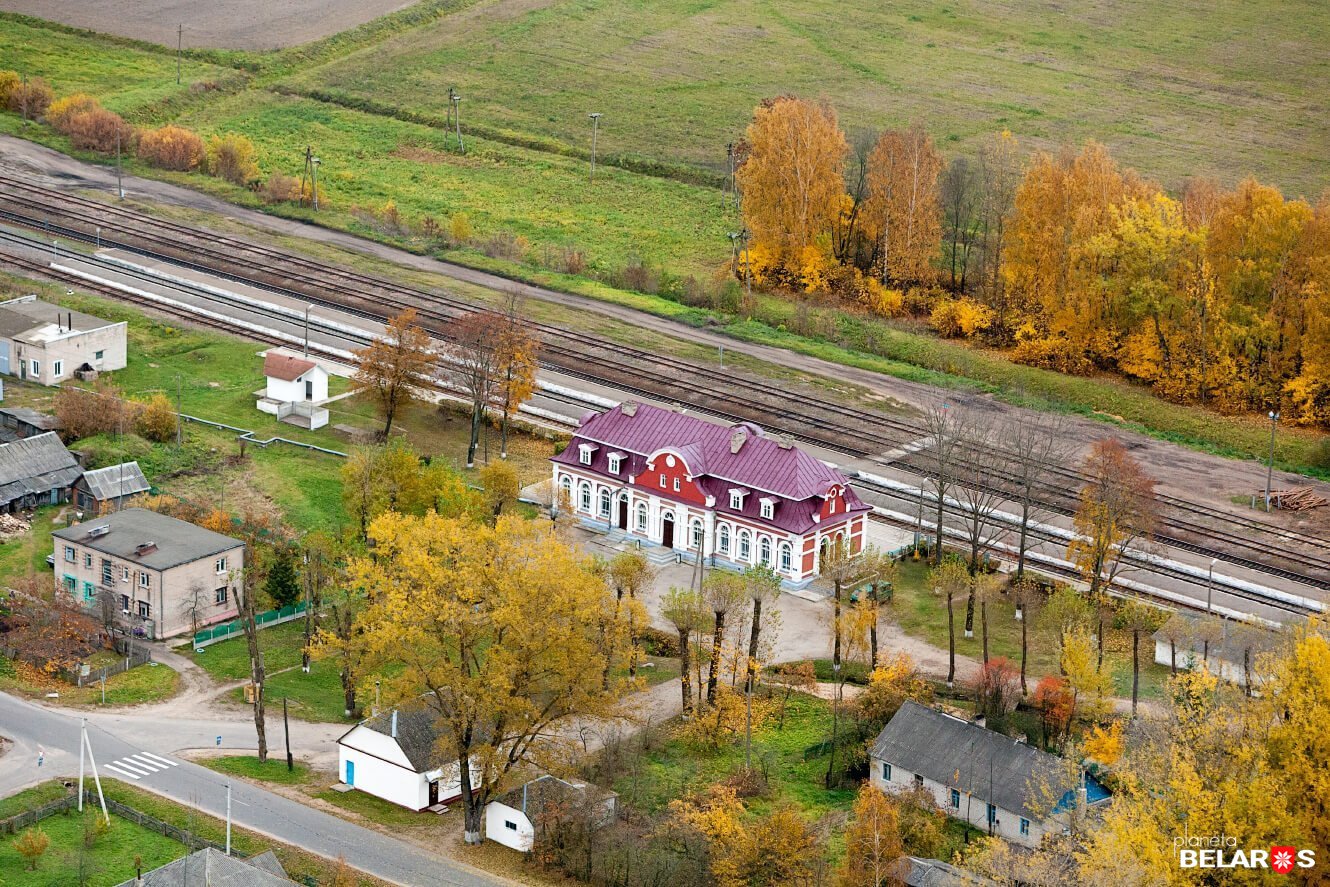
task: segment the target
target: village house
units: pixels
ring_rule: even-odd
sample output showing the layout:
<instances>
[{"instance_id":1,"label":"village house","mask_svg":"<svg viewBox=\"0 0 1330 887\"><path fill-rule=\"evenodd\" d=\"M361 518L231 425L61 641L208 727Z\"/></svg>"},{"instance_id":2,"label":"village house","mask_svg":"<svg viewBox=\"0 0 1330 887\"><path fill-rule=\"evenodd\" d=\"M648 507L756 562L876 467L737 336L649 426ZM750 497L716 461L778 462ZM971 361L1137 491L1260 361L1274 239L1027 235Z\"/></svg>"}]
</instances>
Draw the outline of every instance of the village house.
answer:
<instances>
[{"instance_id":1,"label":"village house","mask_svg":"<svg viewBox=\"0 0 1330 887\"><path fill-rule=\"evenodd\" d=\"M898 883L910 887L997 887L997 882L985 877L936 859L907 856L902 856L891 865L891 873Z\"/></svg>"},{"instance_id":2,"label":"village house","mask_svg":"<svg viewBox=\"0 0 1330 887\"><path fill-rule=\"evenodd\" d=\"M323 427L328 421L328 410L319 405L328 400L328 372L313 361L275 350L269 350L264 357L265 390L258 392L257 408L291 424L312 429Z\"/></svg>"},{"instance_id":3,"label":"village house","mask_svg":"<svg viewBox=\"0 0 1330 887\"><path fill-rule=\"evenodd\" d=\"M0 441L6 442L54 431L62 431L62 426L56 416L25 407L0 408Z\"/></svg>"},{"instance_id":4,"label":"village house","mask_svg":"<svg viewBox=\"0 0 1330 887\"><path fill-rule=\"evenodd\" d=\"M45 385L54 385L77 374L85 378L94 378L97 373L121 369L126 365L126 323L109 321L41 301L30 295L0 302L0 373Z\"/></svg>"},{"instance_id":5,"label":"village house","mask_svg":"<svg viewBox=\"0 0 1330 887\"><path fill-rule=\"evenodd\" d=\"M870 751L870 782L887 793L924 788L948 815L1017 844L1036 848L1046 834L1062 834L1066 810L1083 799L1092 805L1108 798L1107 791L1090 776L1082 776L1083 787L1068 775L1065 760L974 723L908 700L876 738Z\"/></svg>"},{"instance_id":6,"label":"village house","mask_svg":"<svg viewBox=\"0 0 1330 887\"><path fill-rule=\"evenodd\" d=\"M558 508L564 503L588 526L654 545L683 558L705 557L708 563L737 568L766 564L789 585L804 586L819 574L823 552L832 544L857 554L864 547L870 506L859 499L842 474L783 439L772 438L747 421L728 427L701 418L640 403L626 402L604 413L585 416L565 450L553 458L553 488Z\"/></svg>"},{"instance_id":7,"label":"village house","mask_svg":"<svg viewBox=\"0 0 1330 887\"><path fill-rule=\"evenodd\" d=\"M79 602L115 612L122 627L141 632L151 639L169 638L238 616L238 593L245 556L244 542L184 521L142 508L129 508L53 532L55 571L64 588Z\"/></svg>"},{"instance_id":8,"label":"village house","mask_svg":"<svg viewBox=\"0 0 1330 887\"><path fill-rule=\"evenodd\" d=\"M280 887L292 884L280 862L271 850L245 859L208 847L189 854L150 871L138 873L135 878L123 882L116 887L180 887L184 885L198 885L202 887Z\"/></svg>"},{"instance_id":9,"label":"village house","mask_svg":"<svg viewBox=\"0 0 1330 887\"><path fill-rule=\"evenodd\" d=\"M86 472L74 483L74 499L76 507L86 516L94 516L119 510L125 506L131 498L149 492L151 487L136 460Z\"/></svg>"},{"instance_id":10,"label":"village house","mask_svg":"<svg viewBox=\"0 0 1330 887\"><path fill-rule=\"evenodd\" d=\"M83 471L77 460L68 450L54 431L0 444L0 511L10 512L35 508L41 505L51 505L69 501L70 491Z\"/></svg>"},{"instance_id":11,"label":"village house","mask_svg":"<svg viewBox=\"0 0 1330 887\"><path fill-rule=\"evenodd\" d=\"M442 761L437 750L439 735L436 714L425 705L412 705L371 716L350 729L338 739L339 775L345 785L410 809L418 811L454 801L461 797L460 769L455 761ZM472 778L478 778L478 771L473 767Z\"/></svg>"},{"instance_id":12,"label":"village house","mask_svg":"<svg viewBox=\"0 0 1330 887\"><path fill-rule=\"evenodd\" d=\"M489 839L521 852L530 852L538 833L561 819L588 818L596 829L612 824L617 808L617 794L590 784L569 782L547 774L541 776L511 790L486 806L485 834Z\"/></svg>"}]
</instances>

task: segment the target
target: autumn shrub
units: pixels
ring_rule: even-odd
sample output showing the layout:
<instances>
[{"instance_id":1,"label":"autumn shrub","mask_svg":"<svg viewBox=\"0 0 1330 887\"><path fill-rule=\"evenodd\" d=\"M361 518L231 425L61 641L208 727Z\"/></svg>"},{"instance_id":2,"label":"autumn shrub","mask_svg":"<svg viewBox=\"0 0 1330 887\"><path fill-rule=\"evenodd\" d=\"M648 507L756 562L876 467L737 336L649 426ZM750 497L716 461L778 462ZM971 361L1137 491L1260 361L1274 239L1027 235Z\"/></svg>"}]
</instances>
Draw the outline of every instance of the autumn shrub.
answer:
<instances>
[{"instance_id":1,"label":"autumn shrub","mask_svg":"<svg viewBox=\"0 0 1330 887\"><path fill-rule=\"evenodd\" d=\"M718 750L736 739L746 728L748 713L745 696L728 688L719 688L714 705L700 712L680 727L678 735L681 740L700 749ZM754 696L751 702L751 728L757 731L774 710L774 700Z\"/></svg>"},{"instance_id":2,"label":"autumn shrub","mask_svg":"<svg viewBox=\"0 0 1330 887\"><path fill-rule=\"evenodd\" d=\"M45 114L46 122L59 132L69 134L69 122L75 115L100 109L102 105L92 96L85 93L76 93L54 100L50 105Z\"/></svg>"},{"instance_id":3,"label":"autumn shrub","mask_svg":"<svg viewBox=\"0 0 1330 887\"><path fill-rule=\"evenodd\" d=\"M212 175L237 185L248 186L259 178L259 169L257 164L255 147L249 139L232 131L220 136L215 136L209 140L207 148L207 171Z\"/></svg>"},{"instance_id":4,"label":"autumn shrub","mask_svg":"<svg viewBox=\"0 0 1330 887\"><path fill-rule=\"evenodd\" d=\"M505 231L492 234L481 241L479 245L482 252L489 257L516 261L522 259L529 245L525 238Z\"/></svg>"},{"instance_id":5,"label":"autumn shrub","mask_svg":"<svg viewBox=\"0 0 1330 887\"><path fill-rule=\"evenodd\" d=\"M574 275L583 273L587 265L585 253L581 250L567 245L562 251L559 261L558 269L564 273Z\"/></svg>"},{"instance_id":6,"label":"autumn shrub","mask_svg":"<svg viewBox=\"0 0 1330 887\"><path fill-rule=\"evenodd\" d=\"M300 180L279 172L273 172L264 183L261 194L265 202L272 204L287 202L295 202L299 200L301 191Z\"/></svg>"},{"instance_id":7,"label":"autumn shrub","mask_svg":"<svg viewBox=\"0 0 1330 887\"><path fill-rule=\"evenodd\" d=\"M638 630L638 640L643 650L647 655L665 658L675 658L679 656L678 632L662 630L649 626Z\"/></svg>"},{"instance_id":8,"label":"autumn shrub","mask_svg":"<svg viewBox=\"0 0 1330 887\"><path fill-rule=\"evenodd\" d=\"M1012 359L1017 363L1077 375L1087 375L1093 371L1093 365L1086 355L1083 348L1065 338L1054 336L1042 336L1027 327L1017 331L1016 343L1011 352Z\"/></svg>"},{"instance_id":9,"label":"autumn shrub","mask_svg":"<svg viewBox=\"0 0 1330 887\"><path fill-rule=\"evenodd\" d=\"M22 82L18 73L12 70L0 70L0 108L8 108L9 98L11 93L16 86Z\"/></svg>"},{"instance_id":10,"label":"autumn shrub","mask_svg":"<svg viewBox=\"0 0 1330 887\"><path fill-rule=\"evenodd\" d=\"M90 110L82 111L73 114L67 119L65 130L74 148L105 153L114 152L119 145L122 149L133 147L137 131L117 114L103 108L98 107Z\"/></svg>"},{"instance_id":11,"label":"autumn shrub","mask_svg":"<svg viewBox=\"0 0 1330 887\"><path fill-rule=\"evenodd\" d=\"M659 277L656 271L649 266L640 257L632 257L622 268L619 275L619 284L624 288L646 293L653 294L657 291L659 284Z\"/></svg>"},{"instance_id":12,"label":"autumn shrub","mask_svg":"<svg viewBox=\"0 0 1330 887\"><path fill-rule=\"evenodd\" d=\"M191 171L202 167L206 161L206 149L202 138L188 129L169 124L159 128L144 132L140 138L137 151L139 158L153 166L174 171Z\"/></svg>"},{"instance_id":13,"label":"autumn shrub","mask_svg":"<svg viewBox=\"0 0 1330 887\"><path fill-rule=\"evenodd\" d=\"M969 338L986 329L992 324L994 316L991 309L972 300L963 298L942 300L933 307L929 317L930 325L942 336L948 338Z\"/></svg>"},{"instance_id":14,"label":"autumn shrub","mask_svg":"<svg viewBox=\"0 0 1330 887\"><path fill-rule=\"evenodd\" d=\"M14 843L15 850L22 856L26 863L27 870L34 872L37 868L38 862L48 849L50 842L49 836L38 826L33 826L24 831Z\"/></svg>"},{"instance_id":15,"label":"autumn shrub","mask_svg":"<svg viewBox=\"0 0 1330 887\"><path fill-rule=\"evenodd\" d=\"M134 422L135 431L145 439L159 443L171 440L176 433L177 419L175 412L169 400L164 394L159 393L154 395L138 409Z\"/></svg>"},{"instance_id":16,"label":"autumn shrub","mask_svg":"<svg viewBox=\"0 0 1330 887\"><path fill-rule=\"evenodd\" d=\"M465 212L457 212L450 217L448 225L450 240L457 245L464 245L470 241L474 233L469 217Z\"/></svg>"},{"instance_id":17,"label":"autumn shrub","mask_svg":"<svg viewBox=\"0 0 1330 887\"><path fill-rule=\"evenodd\" d=\"M116 386L107 380L99 380L92 389L66 384L56 393L53 402L54 412L62 427L64 435L71 440L77 440L95 435L121 430L128 421L132 424L131 409Z\"/></svg>"},{"instance_id":18,"label":"autumn shrub","mask_svg":"<svg viewBox=\"0 0 1330 887\"><path fill-rule=\"evenodd\" d=\"M44 115L54 98L53 90L41 77L35 77L25 82L21 81L9 87L7 106L8 110L21 115L26 119L35 119Z\"/></svg>"},{"instance_id":19,"label":"autumn shrub","mask_svg":"<svg viewBox=\"0 0 1330 887\"><path fill-rule=\"evenodd\" d=\"M997 656L982 665L972 687L976 713L994 721L999 721L1014 711L1020 696L1019 681L1019 672L1006 657Z\"/></svg>"}]
</instances>

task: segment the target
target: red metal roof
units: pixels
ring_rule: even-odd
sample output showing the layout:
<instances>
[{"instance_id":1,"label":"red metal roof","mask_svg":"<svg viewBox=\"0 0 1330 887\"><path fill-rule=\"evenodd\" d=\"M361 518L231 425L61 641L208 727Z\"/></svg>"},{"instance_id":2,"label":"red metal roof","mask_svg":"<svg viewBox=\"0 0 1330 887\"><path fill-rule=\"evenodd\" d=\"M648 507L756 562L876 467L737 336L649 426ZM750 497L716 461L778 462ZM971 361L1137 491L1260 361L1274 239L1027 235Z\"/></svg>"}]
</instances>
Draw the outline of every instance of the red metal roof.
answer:
<instances>
[{"instance_id":1,"label":"red metal roof","mask_svg":"<svg viewBox=\"0 0 1330 887\"><path fill-rule=\"evenodd\" d=\"M315 368L316 364L312 361L275 351L269 351L265 354L264 365L264 377L276 378L286 381L293 381L306 372Z\"/></svg>"}]
</instances>

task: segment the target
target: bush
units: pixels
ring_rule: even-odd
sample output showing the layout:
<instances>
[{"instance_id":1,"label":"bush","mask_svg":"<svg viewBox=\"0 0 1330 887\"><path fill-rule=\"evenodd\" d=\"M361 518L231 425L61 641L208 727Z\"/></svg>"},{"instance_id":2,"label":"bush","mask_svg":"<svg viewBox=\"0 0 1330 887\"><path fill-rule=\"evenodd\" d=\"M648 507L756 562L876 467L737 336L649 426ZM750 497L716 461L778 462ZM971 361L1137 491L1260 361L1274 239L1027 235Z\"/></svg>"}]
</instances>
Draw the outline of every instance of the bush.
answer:
<instances>
[{"instance_id":1,"label":"bush","mask_svg":"<svg viewBox=\"0 0 1330 887\"><path fill-rule=\"evenodd\" d=\"M69 122L75 115L101 109L100 103L93 97L85 93L76 93L56 100L51 103L45 114L47 123L60 132L69 134Z\"/></svg>"},{"instance_id":2,"label":"bush","mask_svg":"<svg viewBox=\"0 0 1330 887\"><path fill-rule=\"evenodd\" d=\"M638 638L643 650L647 655L666 658L678 657L680 653L677 633L664 631L649 626L638 631Z\"/></svg>"},{"instance_id":3,"label":"bush","mask_svg":"<svg viewBox=\"0 0 1330 887\"><path fill-rule=\"evenodd\" d=\"M206 150L202 138L192 131L169 124L143 133L138 144L138 157L153 166L174 171L190 171L200 168L206 161Z\"/></svg>"},{"instance_id":4,"label":"bush","mask_svg":"<svg viewBox=\"0 0 1330 887\"><path fill-rule=\"evenodd\" d=\"M295 202L299 200L301 195L301 185L298 179L275 171L269 176L264 185L261 193L265 202L272 204L286 202Z\"/></svg>"},{"instance_id":5,"label":"bush","mask_svg":"<svg viewBox=\"0 0 1330 887\"><path fill-rule=\"evenodd\" d=\"M118 388L108 381L100 380L92 391L67 384L57 392L53 400L54 411L63 428L66 437L73 440L120 430L130 416L130 411Z\"/></svg>"},{"instance_id":6,"label":"bush","mask_svg":"<svg viewBox=\"0 0 1330 887\"><path fill-rule=\"evenodd\" d=\"M21 79L17 72L10 70L0 70L0 107L8 108L10 93L17 85L21 83Z\"/></svg>"},{"instance_id":7,"label":"bush","mask_svg":"<svg viewBox=\"0 0 1330 887\"><path fill-rule=\"evenodd\" d=\"M143 438L160 443L171 440L175 436L177 425L177 418L169 400L164 394L159 393L154 395L139 409L134 423L135 431Z\"/></svg>"},{"instance_id":8,"label":"bush","mask_svg":"<svg viewBox=\"0 0 1330 887\"><path fill-rule=\"evenodd\" d=\"M7 106L9 111L22 115L25 119L35 119L42 116L49 107L54 97L52 88L40 77L15 84L9 88Z\"/></svg>"},{"instance_id":9,"label":"bush","mask_svg":"<svg viewBox=\"0 0 1330 887\"><path fill-rule=\"evenodd\" d=\"M940 302L934 307L930 315L930 323L939 334L947 338L963 337L968 338L992 325L994 315L991 309L969 299L949 299Z\"/></svg>"},{"instance_id":10,"label":"bush","mask_svg":"<svg viewBox=\"0 0 1330 887\"><path fill-rule=\"evenodd\" d=\"M453 213L449 220L449 237L454 245L463 245L470 241L474 232L468 216L465 212Z\"/></svg>"},{"instance_id":11,"label":"bush","mask_svg":"<svg viewBox=\"0 0 1330 887\"><path fill-rule=\"evenodd\" d=\"M135 142L136 131L117 114L102 108L98 107L90 110L82 111L73 114L67 119L64 130L69 137L74 148L109 153L116 150L117 146L128 148Z\"/></svg>"},{"instance_id":12,"label":"bush","mask_svg":"<svg viewBox=\"0 0 1330 887\"><path fill-rule=\"evenodd\" d=\"M233 132L229 132L222 136L215 136L209 141L207 149L207 170L212 175L234 184L247 187L259 178L259 170L256 159L256 151L252 142L244 136Z\"/></svg>"}]
</instances>

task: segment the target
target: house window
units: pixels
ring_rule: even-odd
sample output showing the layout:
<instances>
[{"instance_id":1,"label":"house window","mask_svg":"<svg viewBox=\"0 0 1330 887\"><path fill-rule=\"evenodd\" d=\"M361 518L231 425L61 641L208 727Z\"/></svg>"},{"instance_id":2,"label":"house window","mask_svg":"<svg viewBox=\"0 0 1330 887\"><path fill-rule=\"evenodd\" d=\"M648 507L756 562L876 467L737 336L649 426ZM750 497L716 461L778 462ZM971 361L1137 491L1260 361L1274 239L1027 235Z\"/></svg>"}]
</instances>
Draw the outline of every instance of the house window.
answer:
<instances>
[{"instance_id":1,"label":"house window","mask_svg":"<svg viewBox=\"0 0 1330 887\"><path fill-rule=\"evenodd\" d=\"M63 577L63 582L68 592L74 593L76 586L76 581L74 576L66 574Z\"/></svg>"},{"instance_id":2,"label":"house window","mask_svg":"<svg viewBox=\"0 0 1330 887\"><path fill-rule=\"evenodd\" d=\"M774 502L770 500L763 500L761 503L761 509L760 513L762 518L769 520L774 518Z\"/></svg>"},{"instance_id":3,"label":"house window","mask_svg":"<svg viewBox=\"0 0 1330 887\"><path fill-rule=\"evenodd\" d=\"M95 360L102 360L104 357L104 350L99 350L95 352L94 357Z\"/></svg>"},{"instance_id":4,"label":"house window","mask_svg":"<svg viewBox=\"0 0 1330 887\"><path fill-rule=\"evenodd\" d=\"M55 360L53 363L53 378L59 378L63 373L63 360Z\"/></svg>"},{"instance_id":5,"label":"house window","mask_svg":"<svg viewBox=\"0 0 1330 887\"><path fill-rule=\"evenodd\" d=\"M513 831L517 831L517 825L514 821L505 820L504 823L505 828Z\"/></svg>"},{"instance_id":6,"label":"house window","mask_svg":"<svg viewBox=\"0 0 1330 887\"><path fill-rule=\"evenodd\" d=\"M103 585L110 586L113 584L113 565L109 559L103 559L101 563L101 576Z\"/></svg>"},{"instance_id":7,"label":"house window","mask_svg":"<svg viewBox=\"0 0 1330 887\"><path fill-rule=\"evenodd\" d=\"M581 445L579 448L579 458L580 464L588 466L592 464L592 457L594 448L587 445Z\"/></svg>"},{"instance_id":8,"label":"house window","mask_svg":"<svg viewBox=\"0 0 1330 887\"><path fill-rule=\"evenodd\" d=\"M229 595L229 590L228 586L221 586L216 589L215 594L215 603L218 605L223 605L227 603Z\"/></svg>"},{"instance_id":9,"label":"house window","mask_svg":"<svg viewBox=\"0 0 1330 887\"><path fill-rule=\"evenodd\" d=\"M950 792L950 806L954 809L959 809L961 799L959 790L952 789Z\"/></svg>"},{"instance_id":10,"label":"house window","mask_svg":"<svg viewBox=\"0 0 1330 887\"><path fill-rule=\"evenodd\" d=\"M94 595L94 586L92 582L84 581L83 584L83 597L85 601L91 601Z\"/></svg>"},{"instance_id":11,"label":"house window","mask_svg":"<svg viewBox=\"0 0 1330 887\"><path fill-rule=\"evenodd\" d=\"M592 508L592 500L591 487L589 483L584 481L580 487L580 510L584 512L590 513Z\"/></svg>"},{"instance_id":12,"label":"house window","mask_svg":"<svg viewBox=\"0 0 1330 887\"><path fill-rule=\"evenodd\" d=\"M64 546L64 557L66 562L71 563L76 563L76 552L74 548L70 546Z\"/></svg>"},{"instance_id":13,"label":"house window","mask_svg":"<svg viewBox=\"0 0 1330 887\"><path fill-rule=\"evenodd\" d=\"M1021 817L1019 824L1019 830L1021 835L1026 836L1030 835L1030 822L1028 819Z\"/></svg>"},{"instance_id":14,"label":"house window","mask_svg":"<svg viewBox=\"0 0 1330 887\"><path fill-rule=\"evenodd\" d=\"M738 560L747 561L751 558L751 538L750 533L746 530L742 530L738 536Z\"/></svg>"},{"instance_id":15,"label":"house window","mask_svg":"<svg viewBox=\"0 0 1330 887\"><path fill-rule=\"evenodd\" d=\"M736 510L742 509L743 503L743 492L738 490L731 490L729 496L729 507Z\"/></svg>"},{"instance_id":16,"label":"house window","mask_svg":"<svg viewBox=\"0 0 1330 887\"><path fill-rule=\"evenodd\" d=\"M126 582L130 581L130 569L127 567L122 567L122 581Z\"/></svg>"},{"instance_id":17,"label":"house window","mask_svg":"<svg viewBox=\"0 0 1330 887\"><path fill-rule=\"evenodd\" d=\"M997 807L991 803L987 805L987 820L990 825L996 825L997 821Z\"/></svg>"},{"instance_id":18,"label":"house window","mask_svg":"<svg viewBox=\"0 0 1330 887\"><path fill-rule=\"evenodd\" d=\"M792 546L787 542L783 542L780 547L780 570L784 572L789 572L792 568Z\"/></svg>"},{"instance_id":19,"label":"house window","mask_svg":"<svg viewBox=\"0 0 1330 887\"><path fill-rule=\"evenodd\" d=\"M638 532L645 533L647 529L648 515L648 509L645 503L639 502L636 508L636 528Z\"/></svg>"},{"instance_id":20,"label":"house window","mask_svg":"<svg viewBox=\"0 0 1330 887\"><path fill-rule=\"evenodd\" d=\"M662 473L659 476L659 484L661 489L665 489L667 486L667 480L666 475Z\"/></svg>"},{"instance_id":21,"label":"house window","mask_svg":"<svg viewBox=\"0 0 1330 887\"><path fill-rule=\"evenodd\" d=\"M218 574L224 574L227 570L227 557L221 557L216 560L215 565L215 572Z\"/></svg>"},{"instance_id":22,"label":"house window","mask_svg":"<svg viewBox=\"0 0 1330 887\"><path fill-rule=\"evenodd\" d=\"M673 478L673 492L680 492L680 478Z\"/></svg>"},{"instance_id":23,"label":"house window","mask_svg":"<svg viewBox=\"0 0 1330 887\"><path fill-rule=\"evenodd\" d=\"M620 473L622 456L616 455L611 455L608 459L608 468L609 472L617 475Z\"/></svg>"},{"instance_id":24,"label":"house window","mask_svg":"<svg viewBox=\"0 0 1330 887\"><path fill-rule=\"evenodd\" d=\"M609 519L611 512L612 498L609 489L601 488L599 496L599 513L601 518Z\"/></svg>"},{"instance_id":25,"label":"house window","mask_svg":"<svg viewBox=\"0 0 1330 887\"><path fill-rule=\"evenodd\" d=\"M892 768L889 763L883 762L881 766L882 777L883 781L890 782L892 778Z\"/></svg>"},{"instance_id":26,"label":"house window","mask_svg":"<svg viewBox=\"0 0 1330 887\"><path fill-rule=\"evenodd\" d=\"M763 536L759 543L759 560L762 565L767 566L771 566L772 546L770 537Z\"/></svg>"},{"instance_id":27,"label":"house window","mask_svg":"<svg viewBox=\"0 0 1330 887\"><path fill-rule=\"evenodd\" d=\"M150 583L149 574L146 572L139 572L138 577L138 584L140 588L146 589L150 587Z\"/></svg>"},{"instance_id":28,"label":"house window","mask_svg":"<svg viewBox=\"0 0 1330 887\"><path fill-rule=\"evenodd\" d=\"M572 489L572 479L567 475L563 475L560 480L560 486L562 494L560 500L554 504L559 508L563 507L563 503L566 502L571 506L573 500Z\"/></svg>"},{"instance_id":29,"label":"house window","mask_svg":"<svg viewBox=\"0 0 1330 887\"><path fill-rule=\"evenodd\" d=\"M138 601L138 615L145 620L151 617L151 605L146 601Z\"/></svg>"},{"instance_id":30,"label":"house window","mask_svg":"<svg viewBox=\"0 0 1330 887\"><path fill-rule=\"evenodd\" d=\"M121 609L123 613L128 613L129 609L129 597L126 595L120 595Z\"/></svg>"},{"instance_id":31,"label":"house window","mask_svg":"<svg viewBox=\"0 0 1330 887\"><path fill-rule=\"evenodd\" d=\"M703 538L703 525L701 521L694 519L690 526L691 543L690 547L701 550Z\"/></svg>"},{"instance_id":32,"label":"house window","mask_svg":"<svg viewBox=\"0 0 1330 887\"><path fill-rule=\"evenodd\" d=\"M84 568L92 568L93 564L93 558L91 553L85 552L84 557Z\"/></svg>"},{"instance_id":33,"label":"house window","mask_svg":"<svg viewBox=\"0 0 1330 887\"><path fill-rule=\"evenodd\" d=\"M730 530L728 524L720 524L718 531L718 549L720 553L728 555L730 550Z\"/></svg>"},{"instance_id":34,"label":"house window","mask_svg":"<svg viewBox=\"0 0 1330 887\"><path fill-rule=\"evenodd\" d=\"M40 376L40 362L34 359L30 361L30 374L34 376Z\"/></svg>"}]
</instances>

